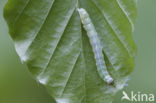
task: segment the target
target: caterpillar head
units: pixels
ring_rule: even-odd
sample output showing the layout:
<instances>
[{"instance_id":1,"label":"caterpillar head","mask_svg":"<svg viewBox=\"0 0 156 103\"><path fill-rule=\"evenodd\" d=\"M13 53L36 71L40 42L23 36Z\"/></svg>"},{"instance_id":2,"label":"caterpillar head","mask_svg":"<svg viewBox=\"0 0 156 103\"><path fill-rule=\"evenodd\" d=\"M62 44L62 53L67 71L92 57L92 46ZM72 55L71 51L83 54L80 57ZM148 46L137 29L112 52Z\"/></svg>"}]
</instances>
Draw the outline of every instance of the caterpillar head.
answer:
<instances>
[{"instance_id":1,"label":"caterpillar head","mask_svg":"<svg viewBox=\"0 0 156 103\"><path fill-rule=\"evenodd\" d=\"M114 81L113 78L109 77L111 76L106 76L105 78L108 85L114 85Z\"/></svg>"}]
</instances>

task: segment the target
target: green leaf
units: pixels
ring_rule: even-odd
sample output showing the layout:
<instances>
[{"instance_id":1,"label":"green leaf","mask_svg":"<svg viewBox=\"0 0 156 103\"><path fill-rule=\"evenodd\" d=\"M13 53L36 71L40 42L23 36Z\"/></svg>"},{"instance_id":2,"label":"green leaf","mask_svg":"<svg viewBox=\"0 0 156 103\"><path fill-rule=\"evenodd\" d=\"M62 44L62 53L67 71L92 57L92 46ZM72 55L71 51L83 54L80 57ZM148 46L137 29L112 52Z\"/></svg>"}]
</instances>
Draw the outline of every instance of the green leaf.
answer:
<instances>
[{"instance_id":1,"label":"green leaf","mask_svg":"<svg viewBox=\"0 0 156 103\"><path fill-rule=\"evenodd\" d=\"M136 50L135 44L132 38L132 34L134 27L136 16L136 0L8 0L8 1L4 9L4 16L6 20L9 27L9 32L14 42L15 48L22 62L27 64L28 68L35 78L35 79L46 87L50 95L55 99L57 103L111 103L116 92L124 87L125 84L129 75L132 71L134 66L134 58ZM89 14L97 32L103 47L104 59L106 63L108 71L115 80L114 86L106 84L99 76L97 70L93 52L86 33L81 24L80 18L78 13L76 9L78 5L81 8L85 8Z\"/></svg>"}]
</instances>

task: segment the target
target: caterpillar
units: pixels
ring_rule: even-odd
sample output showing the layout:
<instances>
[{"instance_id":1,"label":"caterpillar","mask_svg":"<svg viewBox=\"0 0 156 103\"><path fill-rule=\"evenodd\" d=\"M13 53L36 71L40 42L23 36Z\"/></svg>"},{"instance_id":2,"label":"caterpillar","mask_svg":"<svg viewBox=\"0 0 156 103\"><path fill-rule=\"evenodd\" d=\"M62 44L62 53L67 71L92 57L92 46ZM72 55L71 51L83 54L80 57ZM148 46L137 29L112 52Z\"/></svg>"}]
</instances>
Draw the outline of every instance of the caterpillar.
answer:
<instances>
[{"instance_id":1,"label":"caterpillar","mask_svg":"<svg viewBox=\"0 0 156 103\"><path fill-rule=\"evenodd\" d=\"M107 68L104 60L104 56L102 52L102 48L100 44L100 39L99 41L98 35L92 22L89 16L89 15L85 9L82 8L78 9L78 10L80 17L82 23L84 28L87 33L88 39L89 37L90 44L91 44L94 55L95 60L96 62L97 70L99 75L106 83L110 85L114 84L114 80L109 74L107 70Z\"/></svg>"}]
</instances>

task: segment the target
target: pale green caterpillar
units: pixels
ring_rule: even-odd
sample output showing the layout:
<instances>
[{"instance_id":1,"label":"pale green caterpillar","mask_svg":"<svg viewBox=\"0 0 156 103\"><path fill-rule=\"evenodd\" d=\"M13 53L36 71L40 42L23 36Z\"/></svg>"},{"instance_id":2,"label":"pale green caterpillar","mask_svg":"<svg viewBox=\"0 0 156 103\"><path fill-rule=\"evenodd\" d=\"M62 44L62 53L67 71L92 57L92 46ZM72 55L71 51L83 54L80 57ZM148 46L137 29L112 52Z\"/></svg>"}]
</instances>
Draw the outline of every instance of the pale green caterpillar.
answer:
<instances>
[{"instance_id":1,"label":"pale green caterpillar","mask_svg":"<svg viewBox=\"0 0 156 103\"><path fill-rule=\"evenodd\" d=\"M104 60L104 56L102 52L102 48L100 44L100 39L99 41L98 35L92 22L89 16L89 15L85 9L81 8L79 9L78 10L78 11L80 15L81 21L85 30L86 30L88 36L90 41L90 43L92 47L94 55L96 62L97 70L99 75L103 80L107 82L107 84L114 84L114 80L109 74L107 70L107 68Z\"/></svg>"}]
</instances>

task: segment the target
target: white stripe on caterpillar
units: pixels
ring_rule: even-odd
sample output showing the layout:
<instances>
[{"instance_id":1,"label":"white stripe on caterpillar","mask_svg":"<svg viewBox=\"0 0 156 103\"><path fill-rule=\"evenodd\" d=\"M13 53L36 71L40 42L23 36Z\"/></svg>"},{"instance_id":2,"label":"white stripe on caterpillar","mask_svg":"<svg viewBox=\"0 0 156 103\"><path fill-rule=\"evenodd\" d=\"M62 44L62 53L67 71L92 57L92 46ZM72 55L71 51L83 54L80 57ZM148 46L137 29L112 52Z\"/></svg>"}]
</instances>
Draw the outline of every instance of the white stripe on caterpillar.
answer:
<instances>
[{"instance_id":1,"label":"white stripe on caterpillar","mask_svg":"<svg viewBox=\"0 0 156 103\"><path fill-rule=\"evenodd\" d=\"M99 41L98 35L92 22L89 16L89 15L85 9L81 8L79 9L78 10L78 11L80 15L81 21L85 30L87 31L87 34L89 38L93 51L96 62L97 70L100 77L109 84L114 84L114 80L109 74L107 70L107 68L104 60L104 56L102 52L102 48L100 44L100 39Z\"/></svg>"}]
</instances>

